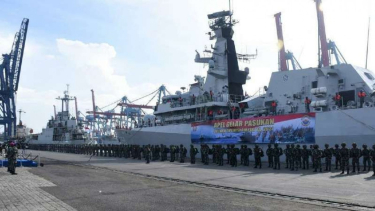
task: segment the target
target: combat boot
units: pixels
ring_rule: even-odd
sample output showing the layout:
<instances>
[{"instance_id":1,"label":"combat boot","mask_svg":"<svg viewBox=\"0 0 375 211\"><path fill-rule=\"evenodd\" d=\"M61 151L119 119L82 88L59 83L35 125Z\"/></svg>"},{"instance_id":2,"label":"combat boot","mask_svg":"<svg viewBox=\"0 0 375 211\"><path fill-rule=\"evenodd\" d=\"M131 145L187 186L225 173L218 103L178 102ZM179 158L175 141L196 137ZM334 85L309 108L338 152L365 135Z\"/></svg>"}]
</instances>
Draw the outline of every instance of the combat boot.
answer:
<instances>
[{"instance_id":1,"label":"combat boot","mask_svg":"<svg viewBox=\"0 0 375 211\"><path fill-rule=\"evenodd\" d=\"M340 173L343 174L344 174L344 170Z\"/></svg>"}]
</instances>

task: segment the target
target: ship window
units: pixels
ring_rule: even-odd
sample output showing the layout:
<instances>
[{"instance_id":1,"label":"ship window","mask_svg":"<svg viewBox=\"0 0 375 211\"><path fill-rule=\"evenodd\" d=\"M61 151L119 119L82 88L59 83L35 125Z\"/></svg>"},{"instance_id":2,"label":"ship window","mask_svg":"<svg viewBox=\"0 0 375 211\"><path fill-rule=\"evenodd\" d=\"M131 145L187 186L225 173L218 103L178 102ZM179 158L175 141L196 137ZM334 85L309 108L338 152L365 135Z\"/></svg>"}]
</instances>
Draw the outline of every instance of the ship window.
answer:
<instances>
[{"instance_id":1,"label":"ship window","mask_svg":"<svg viewBox=\"0 0 375 211\"><path fill-rule=\"evenodd\" d=\"M375 79L370 73L364 72L364 73L368 79L373 80L375 80Z\"/></svg>"},{"instance_id":2,"label":"ship window","mask_svg":"<svg viewBox=\"0 0 375 211\"><path fill-rule=\"evenodd\" d=\"M318 86L318 81L313 81L312 84L312 88L317 88Z\"/></svg>"},{"instance_id":3,"label":"ship window","mask_svg":"<svg viewBox=\"0 0 375 211\"><path fill-rule=\"evenodd\" d=\"M344 83L344 79L339 79L338 82L338 84L343 84Z\"/></svg>"}]
</instances>

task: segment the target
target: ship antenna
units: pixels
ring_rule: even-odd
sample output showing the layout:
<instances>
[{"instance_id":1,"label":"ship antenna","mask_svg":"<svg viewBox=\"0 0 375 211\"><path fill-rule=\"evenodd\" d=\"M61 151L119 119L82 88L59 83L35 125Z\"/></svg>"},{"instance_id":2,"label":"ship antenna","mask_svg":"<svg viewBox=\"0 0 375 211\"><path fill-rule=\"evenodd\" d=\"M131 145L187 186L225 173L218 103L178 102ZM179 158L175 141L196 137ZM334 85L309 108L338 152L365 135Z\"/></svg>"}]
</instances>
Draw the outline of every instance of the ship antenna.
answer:
<instances>
[{"instance_id":1,"label":"ship antenna","mask_svg":"<svg viewBox=\"0 0 375 211\"><path fill-rule=\"evenodd\" d=\"M367 70L368 63L368 59L369 45L370 31L370 25L371 17L369 17L368 28L368 35L367 42L366 57L366 62L365 67Z\"/></svg>"},{"instance_id":2,"label":"ship antenna","mask_svg":"<svg viewBox=\"0 0 375 211\"><path fill-rule=\"evenodd\" d=\"M232 25L232 15L231 4L231 0L229 0L229 5L230 19L230 25Z\"/></svg>"}]
</instances>

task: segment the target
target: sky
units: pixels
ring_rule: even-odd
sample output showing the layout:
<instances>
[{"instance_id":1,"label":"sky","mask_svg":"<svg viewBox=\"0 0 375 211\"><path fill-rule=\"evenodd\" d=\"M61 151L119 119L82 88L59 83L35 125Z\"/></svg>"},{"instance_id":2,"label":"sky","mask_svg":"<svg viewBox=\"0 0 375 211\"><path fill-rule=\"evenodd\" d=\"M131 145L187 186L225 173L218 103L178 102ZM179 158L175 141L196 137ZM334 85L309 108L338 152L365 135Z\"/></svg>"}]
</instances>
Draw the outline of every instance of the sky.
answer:
<instances>
[{"instance_id":1,"label":"sky","mask_svg":"<svg viewBox=\"0 0 375 211\"><path fill-rule=\"evenodd\" d=\"M23 18L30 19L17 99L17 108L26 111L22 116L22 122L39 133L53 114L53 104L61 110L61 104L56 98L62 95L68 84L70 93L78 98L78 110L85 115L87 111L92 110L91 89L95 91L96 105L104 107L125 96L133 100L151 93L164 84L171 93L194 82L194 75L206 75L207 67L194 63L195 50L202 51L213 43L206 34L209 30L208 25L207 14L228 9L229 5L228 0L44 0L0 0L0 53L9 53L13 42L14 34L18 31ZM260 88L268 84L271 73L278 70L278 48L274 13L282 12L282 19L286 49L292 51L303 68L316 67L318 60L318 36L315 4L313 0L232 0L233 17L240 22L234 27L234 40L236 44L237 53L255 53L258 49L258 57L250 63L240 63L240 68L249 67L251 78L243 88L252 96ZM326 24L327 38L335 41L348 63L364 67L365 62L368 22L371 14L375 14L375 2L371 0L323 0L323 8ZM370 46L368 69L375 70L375 30L375 18L371 24ZM151 98L145 98L141 103L147 103ZM74 112L74 102L69 106ZM154 99L150 104L155 105Z\"/></svg>"}]
</instances>

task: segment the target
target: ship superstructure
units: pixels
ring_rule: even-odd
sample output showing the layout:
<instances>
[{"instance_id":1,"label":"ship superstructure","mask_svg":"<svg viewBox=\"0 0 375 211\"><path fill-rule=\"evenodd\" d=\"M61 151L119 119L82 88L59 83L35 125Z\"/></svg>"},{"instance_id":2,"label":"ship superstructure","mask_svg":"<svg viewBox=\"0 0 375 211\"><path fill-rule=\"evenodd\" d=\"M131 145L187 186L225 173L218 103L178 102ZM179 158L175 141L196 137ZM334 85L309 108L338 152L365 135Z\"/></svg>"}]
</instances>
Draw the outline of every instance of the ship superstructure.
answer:
<instances>
[{"instance_id":1,"label":"ship superstructure","mask_svg":"<svg viewBox=\"0 0 375 211\"><path fill-rule=\"evenodd\" d=\"M82 124L80 124L76 117L71 114L69 110L69 102L75 100L74 97L69 96L69 85L66 91L64 91L64 96L56 98L56 99L61 101L61 111L55 113L47 123L46 128L43 128L41 133L33 136L33 139L30 140L29 143L34 144L82 144L87 143L87 133L85 132Z\"/></svg>"}]
</instances>

